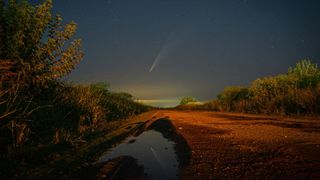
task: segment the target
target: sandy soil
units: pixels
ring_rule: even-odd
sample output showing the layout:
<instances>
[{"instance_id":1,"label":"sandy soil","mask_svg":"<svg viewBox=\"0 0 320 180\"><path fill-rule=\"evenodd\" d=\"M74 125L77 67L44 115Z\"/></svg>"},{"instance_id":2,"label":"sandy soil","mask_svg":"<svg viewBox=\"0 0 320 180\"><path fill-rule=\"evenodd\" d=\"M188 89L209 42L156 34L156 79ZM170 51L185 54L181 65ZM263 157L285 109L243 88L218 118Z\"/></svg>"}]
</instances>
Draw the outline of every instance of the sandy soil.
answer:
<instances>
[{"instance_id":1,"label":"sandy soil","mask_svg":"<svg viewBox=\"0 0 320 180\"><path fill-rule=\"evenodd\" d=\"M209 112L187 111L174 111L166 110L164 111L159 111L154 115L153 119L166 118L170 120L175 128L176 132L184 138L188 145L191 156L188 164L182 167L181 175L182 179L241 179L245 178L254 179L258 178L277 179L320 179L320 120L312 119L295 119L276 117L236 114Z\"/></svg>"}]
</instances>

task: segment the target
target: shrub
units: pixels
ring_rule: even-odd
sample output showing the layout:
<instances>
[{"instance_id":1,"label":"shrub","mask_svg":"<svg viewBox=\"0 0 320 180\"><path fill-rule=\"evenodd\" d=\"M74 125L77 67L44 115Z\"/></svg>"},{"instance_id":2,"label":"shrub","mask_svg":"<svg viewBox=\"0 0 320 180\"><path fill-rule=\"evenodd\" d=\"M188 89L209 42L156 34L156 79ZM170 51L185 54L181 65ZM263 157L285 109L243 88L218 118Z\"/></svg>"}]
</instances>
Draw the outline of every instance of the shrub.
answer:
<instances>
[{"instance_id":1,"label":"shrub","mask_svg":"<svg viewBox=\"0 0 320 180\"><path fill-rule=\"evenodd\" d=\"M188 96L183 98L182 98L180 102L180 105L183 105L195 102L197 102L197 99L193 97Z\"/></svg>"},{"instance_id":2,"label":"shrub","mask_svg":"<svg viewBox=\"0 0 320 180\"><path fill-rule=\"evenodd\" d=\"M243 87L235 86L226 88L218 95L216 100L210 101L204 104L201 108L205 109L209 109L217 111L243 112L248 113L279 114L319 114L320 110L320 70L317 65L308 60L299 61L294 68L290 67L288 73L275 76L260 78L252 82L250 87Z\"/></svg>"}]
</instances>

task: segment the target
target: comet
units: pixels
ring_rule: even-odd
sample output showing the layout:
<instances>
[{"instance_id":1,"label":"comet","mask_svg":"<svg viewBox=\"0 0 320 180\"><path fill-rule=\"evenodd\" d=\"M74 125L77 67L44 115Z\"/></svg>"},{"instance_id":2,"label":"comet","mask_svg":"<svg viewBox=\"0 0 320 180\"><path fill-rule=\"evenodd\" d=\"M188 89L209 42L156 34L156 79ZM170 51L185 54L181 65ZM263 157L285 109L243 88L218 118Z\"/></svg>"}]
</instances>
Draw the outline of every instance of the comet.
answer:
<instances>
[{"instance_id":1,"label":"comet","mask_svg":"<svg viewBox=\"0 0 320 180\"><path fill-rule=\"evenodd\" d=\"M199 26L194 26L194 22L193 24L183 23L184 24L180 24L175 27L174 26L171 32L169 32L169 33L165 40L163 45L160 49L158 53L155 57L151 66L149 69L149 73L151 73L163 60L171 58L170 57L171 53L175 51L178 46L192 34L193 34L196 28L201 27Z\"/></svg>"},{"instance_id":2,"label":"comet","mask_svg":"<svg viewBox=\"0 0 320 180\"><path fill-rule=\"evenodd\" d=\"M156 57L150 69L149 68L149 72L152 72L154 68L155 68L159 61L161 55L161 51Z\"/></svg>"},{"instance_id":3,"label":"comet","mask_svg":"<svg viewBox=\"0 0 320 180\"><path fill-rule=\"evenodd\" d=\"M167 59L170 55L180 43L181 41L182 40L186 38L184 37L188 34L185 30L183 31L172 31L168 36L164 44L156 56L149 70L149 72L152 72L160 63L162 61L165 59Z\"/></svg>"},{"instance_id":4,"label":"comet","mask_svg":"<svg viewBox=\"0 0 320 180\"><path fill-rule=\"evenodd\" d=\"M158 63L159 64L161 60L165 59L170 53L172 51L173 47L172 48L173 44L171 43L166 43L161 49L155 58L152 65L149 70L149 72L152 72L157 65L158 67Z\"/></svg>"}]
</instances>

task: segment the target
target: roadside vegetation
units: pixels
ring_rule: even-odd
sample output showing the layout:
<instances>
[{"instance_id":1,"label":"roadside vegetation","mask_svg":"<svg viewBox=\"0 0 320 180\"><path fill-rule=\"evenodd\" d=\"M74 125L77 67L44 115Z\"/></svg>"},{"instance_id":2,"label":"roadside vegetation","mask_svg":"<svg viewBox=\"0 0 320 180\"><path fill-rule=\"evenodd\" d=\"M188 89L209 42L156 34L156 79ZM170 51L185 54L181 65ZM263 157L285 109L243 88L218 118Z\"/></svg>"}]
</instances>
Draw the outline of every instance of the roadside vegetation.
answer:
<instances>
[{"instance_id":1,"label":"roadside vegetation","mask_svg":"<svg viewBox=\"0 0 320 180\"><path fill-rule=\"evenodd\" d=\"M179 105L175 107L175 109L186 110L202 110L203 108L203 103L199 102L195 97L188 96L183 98L182 98Z\"/></svg>"},{"instance_id":2,"label":"roadside vegetation","mask_svg":"<svg viewBox=\"0 0 320 180\"><path fill-rule=\"evenodd\" d=\"M309 60L305 59L297 63L294 67L290 67L287 73L268 77L260 78L252 82L249 87L235 86L225 88L217 97L217 98L201 105L196 105L192 106L188 105L181 105L176 108L181 109L208 110L230 112L236 112L260 114L291 115L319 115L320 111L320 70L317 64L313 63Z\"/></svg>"},{"instance_id":3,"label":"roadside vegetation","mask_svg":"<svg viewBox=\"0 0 320 180\"><path fill-rule=\"evenodd\" d=\"M111 92L106 84L100 83L89 85L80 85L63 82L61 78L69 74L82 59L83 55L81 48L81 39L74 38L77 27L75 21L63 25L61 15L52 15L52 0L47 0L38 5L31 5L26 0L17 1L13 0L7 1L0 0L0 147L1 171L3 172L17 161L24 162L15 155L20 154L20 158L30 156L30 150L35 152L46 147L61 146L75 149L79 144L86 142L82 139L91 134L100 126L107 126L114 121L123 119L147 111L149 107L135 102L132 96L126 93L119 93ZM1 172L0 176L4 177Z\"/></svg>"}]
</instances>

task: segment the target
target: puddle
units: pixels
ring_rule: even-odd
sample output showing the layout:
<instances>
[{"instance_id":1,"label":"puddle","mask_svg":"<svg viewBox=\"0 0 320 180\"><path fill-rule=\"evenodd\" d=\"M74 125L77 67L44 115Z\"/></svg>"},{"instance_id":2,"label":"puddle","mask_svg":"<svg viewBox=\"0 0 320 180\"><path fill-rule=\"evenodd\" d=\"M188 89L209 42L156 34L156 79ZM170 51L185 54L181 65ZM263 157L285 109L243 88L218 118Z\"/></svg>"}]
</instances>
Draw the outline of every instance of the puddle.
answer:
<instances>
[{"instance_id":1,"label":"puddle","mask_svg":"<svg viewBox=\"0 0 320 180\"><path fill-rule=\"evenodd\" d=\"M105 162L114 158L121 156L130 156L136 159L138 164L144 166L144 171L148 178L149 179L161 180L166 179L178 179L178 166L179 166L174 148L175 143L163 137L163 136L160 132L153 130L148 130L136 137L131 137L127 138L124 142L118 145L114 148L107 152L100 158L99 162Z\"/></svg>"}]
</instances>

